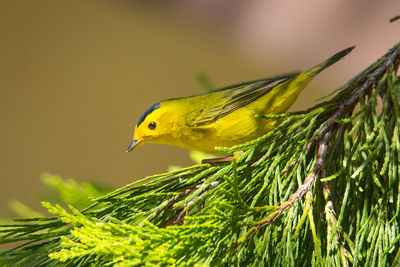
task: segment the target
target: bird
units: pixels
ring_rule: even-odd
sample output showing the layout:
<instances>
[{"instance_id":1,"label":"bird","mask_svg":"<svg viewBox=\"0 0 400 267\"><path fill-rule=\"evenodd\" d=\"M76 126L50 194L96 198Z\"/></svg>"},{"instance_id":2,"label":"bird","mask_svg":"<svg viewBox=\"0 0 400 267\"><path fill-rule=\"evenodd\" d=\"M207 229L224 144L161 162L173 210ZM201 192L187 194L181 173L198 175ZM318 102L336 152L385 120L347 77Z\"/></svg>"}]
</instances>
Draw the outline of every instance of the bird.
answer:
<instances>
[{"instance_id":1,"label":"bird","mask_svg":"<svg viewBox=\"0 0 400 267\"><path fill-rule=\"evenodd\" d=\"M265 114L269 115L283 113L287 111L310 81L319 73L341 59L353 50L354 45L339 52L312 68L306 71L241 83L212 91L192 96L164 100L153 105L142 114L135 125L133 139L125 152L129 152L136 147L148 143L166 144L180 147L185 149L211 153L216 152L216 147L230 147L253 140L276 128L282 121L278 119L259 119L256 115Z\"/></svg>"}]
</instances>

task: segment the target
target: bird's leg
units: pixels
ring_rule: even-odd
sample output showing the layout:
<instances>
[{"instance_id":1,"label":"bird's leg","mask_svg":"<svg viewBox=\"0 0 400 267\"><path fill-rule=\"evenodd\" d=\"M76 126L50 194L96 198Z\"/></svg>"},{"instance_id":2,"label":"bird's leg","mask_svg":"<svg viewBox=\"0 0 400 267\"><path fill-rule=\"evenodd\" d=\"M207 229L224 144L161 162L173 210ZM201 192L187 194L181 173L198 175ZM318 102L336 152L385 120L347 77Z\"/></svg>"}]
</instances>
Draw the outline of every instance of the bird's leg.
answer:
<instances>
[{"instance_id":1,"label":"bird's leg","mask_svg":"<svg viewBox=\"0 0 400 267\"><path fill-rule=\"evenodd\" d=\"M239 158L242 154L243 156L243 151L236 151L238 152L234 152L234 154L230 156L216 158L204 159L202 160L202 164L210 163L211 164L222 163L231 162L233 158Z\"/></svg>"},{"instance_id":2,"label":"bird's leg","mask_svg":"<svg viewBox=\"0 0 400 267\"><path fill-rule=\"evenodd\" d=\"M227 156L227 157L211 158L207 159L203 159L201 163L204 164L210 163L211 164L220 163L231 162L233 158L233 156Z\"/></svg>"}]
</instances>

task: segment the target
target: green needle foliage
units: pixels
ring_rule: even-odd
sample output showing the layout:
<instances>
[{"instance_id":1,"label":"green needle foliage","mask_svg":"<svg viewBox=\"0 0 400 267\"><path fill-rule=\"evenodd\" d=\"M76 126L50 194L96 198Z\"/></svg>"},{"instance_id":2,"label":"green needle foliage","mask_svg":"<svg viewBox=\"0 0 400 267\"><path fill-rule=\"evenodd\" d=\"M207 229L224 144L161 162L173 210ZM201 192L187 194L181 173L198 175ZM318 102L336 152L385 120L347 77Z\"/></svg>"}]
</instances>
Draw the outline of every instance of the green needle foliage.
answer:
<instances>
[{"instance_id":1,"label":"green needle foliage","mask_svg":"<svg viewBox=\"0 0 400 267\"><path fill-rule=\"evenodd\" d=\"M326 266L375 266L400 264L400 146L399 135L400 113L400 78L396 75L400 57L400 44L397 45L375 63L338 89L334 97L306 111L276 115L260 114L259 119L282 118L282 124L272 132L251 142L219 150L234 155L231 162L198 165L144 179L94 199L90 206L80 211L70 206L69 211L58 205L43 204L55 217L24 219L13 224L1 226L1 243L19 242L19 246L0 254L3 264L17 264L31 266L53 265L82 266L186 265L203 266L215 265Z\"/></svg>"}]
</instances>

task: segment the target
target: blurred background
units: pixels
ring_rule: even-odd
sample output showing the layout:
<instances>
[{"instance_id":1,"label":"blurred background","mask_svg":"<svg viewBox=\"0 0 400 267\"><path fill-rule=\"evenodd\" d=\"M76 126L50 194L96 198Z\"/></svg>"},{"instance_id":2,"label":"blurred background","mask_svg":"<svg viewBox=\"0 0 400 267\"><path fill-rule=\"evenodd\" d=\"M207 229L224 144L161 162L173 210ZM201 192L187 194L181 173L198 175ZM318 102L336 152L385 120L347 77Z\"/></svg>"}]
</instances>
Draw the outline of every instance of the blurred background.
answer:
<instances>
[{"instance_id":1,"label":"blurred background","mask_svg":"<svg viewBox=\"0 0 400 267\"><path fill-rule=\"evenodd\" d=\"M0 10L0 171L0 213L6 212L8 200L19 199L33 207L37 196L46 189L39 179L42 173L49 172L81 181L88 180L116 188L149 175L165 172L170 165L188 166L192 163L186 150L164 145L144 145L126 155L125 150L130 142L137 119L151 105L164 99L196 94L204 91L195 78L200 72L204 74L216 85L223 86L309 68L342 49L352 45L358 46L350 55L318 76L302 94L292 110L307 108L314 104L313 100L330 92L381 56L399 40L400 22L388 23L390 18L400 14L400 1L345 0L327 1L281 1L186 0L182 1L85 1L22 0L2 2Z\"/></svg>"}]
</instances>

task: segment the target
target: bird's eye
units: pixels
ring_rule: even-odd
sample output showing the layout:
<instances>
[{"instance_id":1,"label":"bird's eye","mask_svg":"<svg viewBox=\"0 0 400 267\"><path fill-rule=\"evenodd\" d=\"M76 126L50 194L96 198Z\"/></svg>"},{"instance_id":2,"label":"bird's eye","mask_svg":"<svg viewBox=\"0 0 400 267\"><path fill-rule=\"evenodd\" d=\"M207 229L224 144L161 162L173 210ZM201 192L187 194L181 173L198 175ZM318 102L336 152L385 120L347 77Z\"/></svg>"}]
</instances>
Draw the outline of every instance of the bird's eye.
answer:
<instances>
[{"instance_id":1,"label":"bird's eye","mask_svg":"<svg viewBox=\"0 0 400 267\"><path fill-rule=\"evenodd\" d=\"M149 129L154 130L156 127L156 123L154 122L150 122L148 126Z\"/></svg>"}]
</instances>

